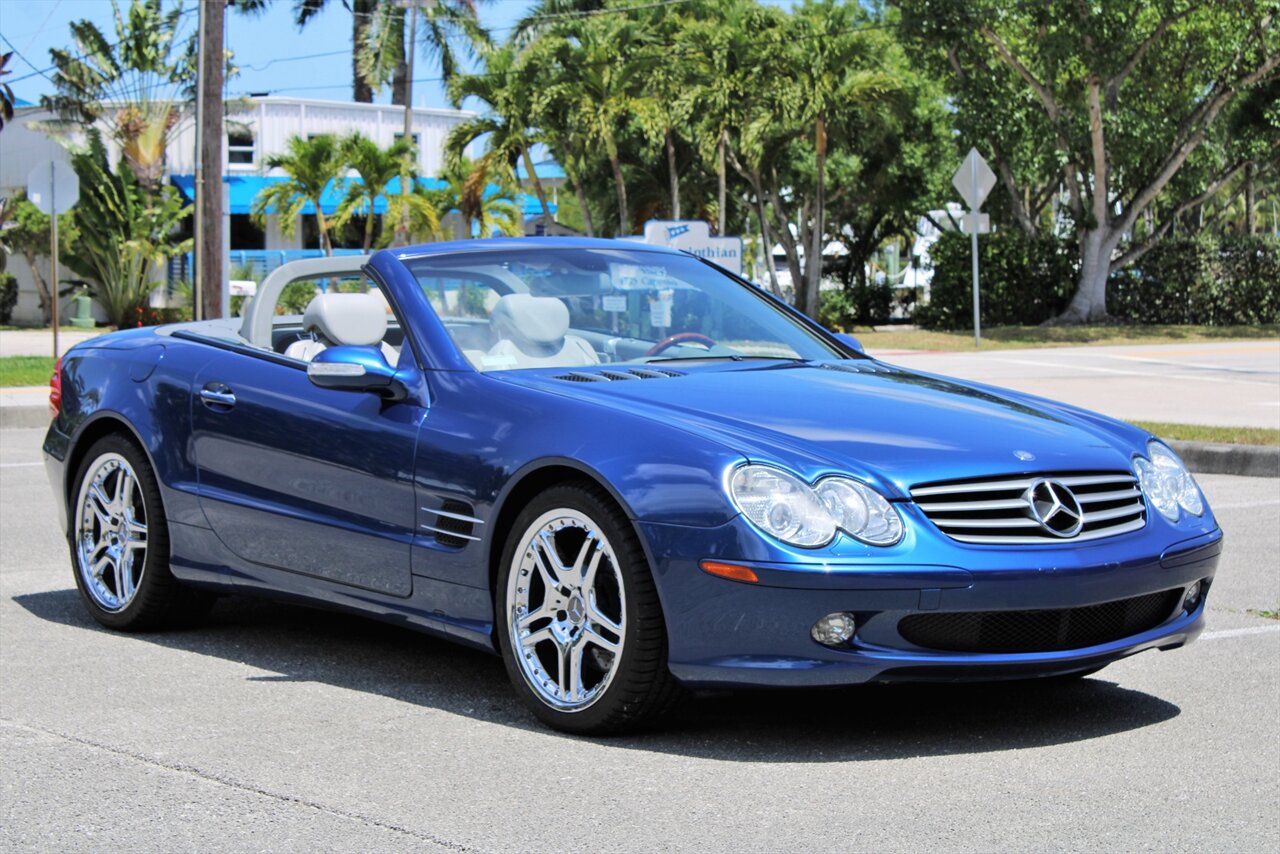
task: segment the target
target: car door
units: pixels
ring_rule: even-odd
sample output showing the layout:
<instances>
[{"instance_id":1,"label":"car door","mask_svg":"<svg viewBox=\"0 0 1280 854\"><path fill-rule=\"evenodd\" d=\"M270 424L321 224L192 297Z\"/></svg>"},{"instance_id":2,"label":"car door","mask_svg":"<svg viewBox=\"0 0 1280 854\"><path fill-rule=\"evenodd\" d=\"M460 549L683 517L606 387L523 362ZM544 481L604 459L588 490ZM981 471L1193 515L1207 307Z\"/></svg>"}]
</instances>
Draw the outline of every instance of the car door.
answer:
<instances>
[{"instance_id":1,"label":"car door","mask_svg":"<svg viewBox=\"0 0 1280 854\"><path fill-rule=\"evenodd\" d=\"M303 362L245 349L226 349L198 373L193 390L193 448L198 471L200 503L209 524L227 547L248 562L398 596L411 593L411 547L416 512L412 477L416 437L426 409L415 401L386 402L372 393L321 389L310 383Z\"/></svg>"}]
</instances>

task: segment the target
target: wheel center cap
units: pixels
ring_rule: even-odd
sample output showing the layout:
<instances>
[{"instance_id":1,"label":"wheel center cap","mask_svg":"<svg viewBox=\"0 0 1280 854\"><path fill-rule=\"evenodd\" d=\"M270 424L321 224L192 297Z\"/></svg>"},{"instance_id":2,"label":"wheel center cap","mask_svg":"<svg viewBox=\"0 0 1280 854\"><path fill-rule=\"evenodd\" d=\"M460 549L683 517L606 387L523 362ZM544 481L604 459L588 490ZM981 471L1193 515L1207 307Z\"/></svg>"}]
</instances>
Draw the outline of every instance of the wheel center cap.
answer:
<instances>
[{"instance_id":1,"label":"wheel center cap","mask_svg":"<svg viewBox=\"0 0 1280 854\"><path fill-rule=\"evenodd\" d=\"M574 625L579 625L584 621L585 615L585 604L581 596L574 594L566 605L566 611L569 619Z\"/></svg>"}]
</instances>

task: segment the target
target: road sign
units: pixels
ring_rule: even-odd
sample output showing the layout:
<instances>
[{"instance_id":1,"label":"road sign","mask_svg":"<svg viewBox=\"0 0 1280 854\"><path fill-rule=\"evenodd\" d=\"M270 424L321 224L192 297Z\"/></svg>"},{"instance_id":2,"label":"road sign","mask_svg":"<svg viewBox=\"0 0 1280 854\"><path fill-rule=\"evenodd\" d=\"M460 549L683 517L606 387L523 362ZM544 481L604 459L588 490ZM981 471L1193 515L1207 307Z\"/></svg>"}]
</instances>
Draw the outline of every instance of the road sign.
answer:
<instances>
[{"instance_id":1,"label":"road sign","mask_svg":"<svg viewBox=\"0 0 1280 854\"><path fill-rule=\"evenodd\" d=\"M68 163L49 160L38 165L29 173L27 185L27 196L37 208L51 218L50 249L50 303L51 311L53 355L56 360L59 356L59 285L58 262L59 243L58 238L58 215L63 214L77 203L79 195L79 185L78 178Z\"/></svg>"},{"instance_id":2,"label":"road sign","mask_svg":"<svg viewBox=\"0 0 1280 854\"><path fill-rule=\"evenodd\" d=\"M953 177L952 183L970 210L979 210L996 183L996 176L990 168L988 164L975 148L971 148L963 163Z\"/></svg>"},{"instance_id":3,"label":"road sign","mask_svg":"<svg viewBox=\"0 0 1280 854\"><path fill-rule=\"evenodd\" d=\"M975 346L981 345L978 244L977 235L983 231L979 210L995 184L996 177L985 160L975 148L971 148L964 161L953 177L953 184L970 209L965 231L971 235L973 311Z\"/></svg>"},{"instance_id":4,"label":"road sign","mask_svg":"<svg viewBox=\"0 0 1280 854\"><path fill-rule=\"evenodd\" d=\"M77 203L79 195L79 185L78 178L68 163L50 160L39 164L29 173L27 181L27 197L42 212L48 215L59 214L64 213Z\"/></svg>"}]
</instances>

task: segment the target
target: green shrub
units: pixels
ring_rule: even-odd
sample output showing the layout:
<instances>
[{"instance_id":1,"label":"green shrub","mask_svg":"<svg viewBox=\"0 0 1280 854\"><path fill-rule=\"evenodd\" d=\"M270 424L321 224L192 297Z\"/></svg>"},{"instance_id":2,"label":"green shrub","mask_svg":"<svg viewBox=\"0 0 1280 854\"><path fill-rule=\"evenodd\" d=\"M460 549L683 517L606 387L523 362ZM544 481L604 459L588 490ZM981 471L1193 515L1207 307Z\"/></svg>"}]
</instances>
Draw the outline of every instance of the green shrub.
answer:
<instances>
[{"instance_id":1,"label":"green shrub","mask_svg":"<svg viewBox=\"0 0 1280 854\"><path fill-rule=\"evenodd\" d=\"M311 300L317 292L314 282L305 280L292 282L284 288L277 302L276 309L277 314L302 314Z\"/></svg>"},{"instance_id":2,"label":"green shrub","mask_svg":"<svg viewBox=\"0 0 1280 854\"><path fill-rule=\"evenodd\" d=\"M1230 325L1273 323L1280 321L1280 242L1273 237L1241 236L1218 238L1208 234L1185 238L1167 239L1157 244L1132 267L1113 274L1108 290L1108 311L1118 318L1138 324L1181 324Z\"/></svg>"},{"instance_id":3,"label":"green shrub","mask_svg":"<svg viewBox=\"0 0 1280 854\"><path fill-rule=\"evenodd\" d=\"M0 325L8 325L18 298L18 286L15 275L7 272L0 273Z\"/></svg>"},{"instance_id":4,"label":"green shrub","mask_svg":"<svg viewBox=\"0 0 1280 854\"><path fill-rule=\"evenodd\" d=\"M1027 236L1019 230L1010 229L979 236L980 296L982 325L1036 325L1060 313L1066 306L1075 288L1077 258L1072 246L1056 238ZM972 329L972 265L970 237L958 232L945 232L930 250L933 266L929 303L917 306L913 315L914 321L925 329Z\"/></svg>"},{"instance_id":5,"label":"green shrub","mask_svg":"<svg viewBox=\"0 0 1280 854\"><path fill-rule=\"evenodd\" d=\"M823 291L820 295L818 321L828 329L847 330L856 325L882 325L889 321L894 297L893 288L886 283L871 283L867 285L855 284L845 289Z\"/></svg>"}]
</instances>

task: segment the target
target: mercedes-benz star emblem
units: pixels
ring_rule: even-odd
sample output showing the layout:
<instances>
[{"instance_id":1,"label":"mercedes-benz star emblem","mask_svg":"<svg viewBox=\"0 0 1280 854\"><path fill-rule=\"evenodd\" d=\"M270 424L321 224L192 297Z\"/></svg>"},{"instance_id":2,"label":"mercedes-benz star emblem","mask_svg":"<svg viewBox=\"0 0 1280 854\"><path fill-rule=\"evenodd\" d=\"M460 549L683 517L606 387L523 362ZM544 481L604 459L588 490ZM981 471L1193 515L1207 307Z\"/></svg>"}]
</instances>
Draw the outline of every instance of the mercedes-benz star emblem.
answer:
<instances>
[{"instance_id":1,"label":"mercedes-benz star emblem","mask_svg":"<svg viewBox=\"0 0 1280 854\"><path fill-rule=\"evenodd\" d=\"M1083 512L1077 499L1067 487L1060 482L1044 479L1038 479L1031 484L1023 494L1023 500L1027 503L1030 516L1038 522L1044 530L1057 537L1068 538L1076 536L1083 527Z\"/></svg>"}]
</instances>

